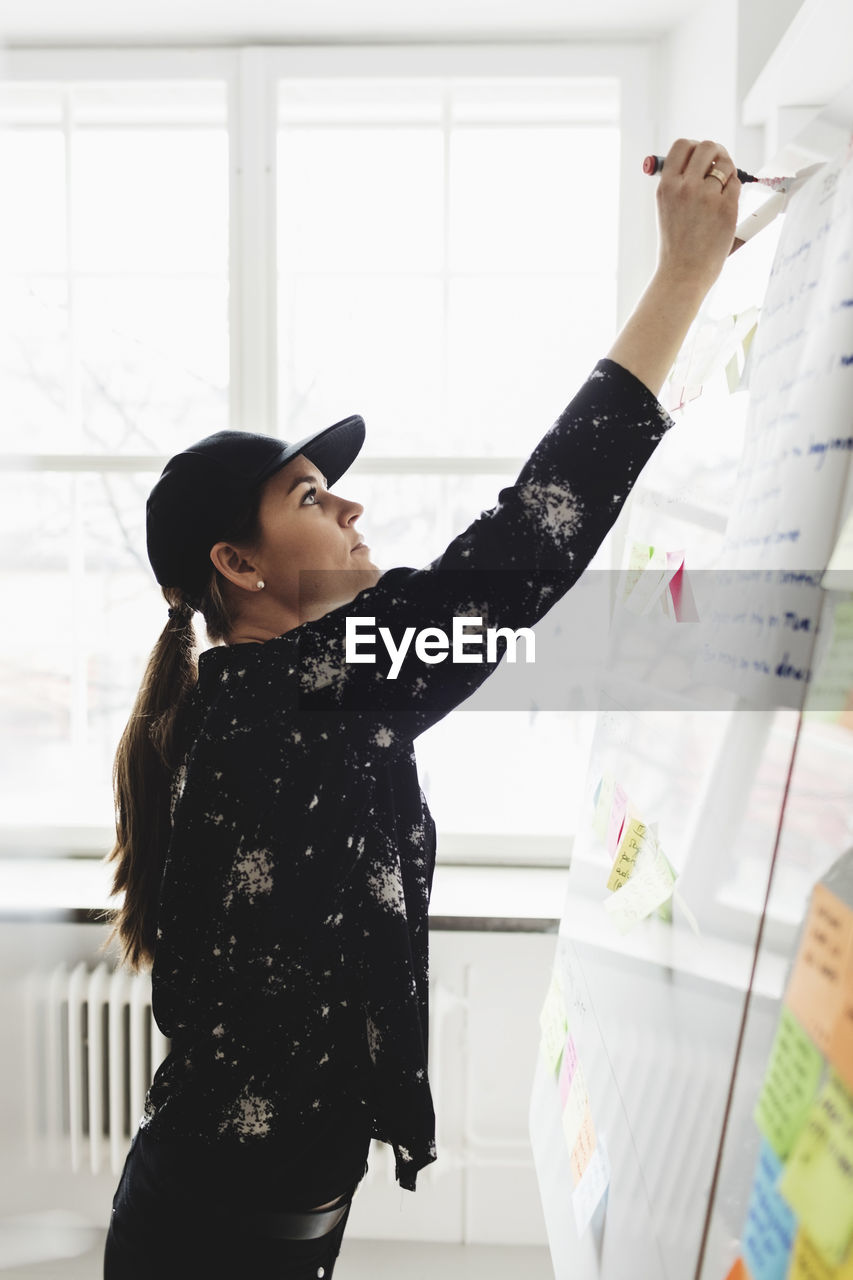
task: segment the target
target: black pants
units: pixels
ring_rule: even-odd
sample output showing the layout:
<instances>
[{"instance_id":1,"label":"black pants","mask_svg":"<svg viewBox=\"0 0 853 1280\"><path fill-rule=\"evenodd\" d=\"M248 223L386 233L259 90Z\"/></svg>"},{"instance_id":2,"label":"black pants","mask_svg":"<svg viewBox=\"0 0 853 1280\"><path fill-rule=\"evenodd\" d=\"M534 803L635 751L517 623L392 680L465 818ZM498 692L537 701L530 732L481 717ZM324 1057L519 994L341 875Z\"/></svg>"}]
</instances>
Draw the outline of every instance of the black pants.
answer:
<instances>
[{"instance_id":1,"label":"black pants","mask_svg":"<svg viewBox=\"0 0 853 1280\"><path fill-rule=\"evenodd\" d=\"M136 1133L132 1142L114 1198L104 1257L104 1280L185 1280L197 1276L209 1280L330 1280L343 1238L354 1188L347 1194L345 1215L330 1233L316 1239L294 1240L273 1237L251 1226L251 1210L222 1200L200 1200L189 1186L176 1196L174 1188L165 1188Z\"/></svg>"}]
</instances>

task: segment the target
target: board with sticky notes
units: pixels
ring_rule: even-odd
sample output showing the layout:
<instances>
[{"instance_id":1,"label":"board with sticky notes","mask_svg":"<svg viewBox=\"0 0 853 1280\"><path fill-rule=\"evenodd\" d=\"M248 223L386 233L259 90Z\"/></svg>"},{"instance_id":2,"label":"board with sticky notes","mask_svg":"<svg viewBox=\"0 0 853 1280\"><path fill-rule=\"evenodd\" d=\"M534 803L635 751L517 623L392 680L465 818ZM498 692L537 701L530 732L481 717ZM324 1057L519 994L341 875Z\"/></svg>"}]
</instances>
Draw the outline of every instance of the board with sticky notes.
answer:
<instances>
[{"instance_id":1,"label":"board with sticky notes","mask_svg":"<svg viewBox=\"0 0 853 1280\"><path fill-rule=\"evenodd\" d=\"M672 513L638 500L623 524L620 573L615 576L607 672L602 684L550 987L542 992L543 1016L530 1108L531 1140L556 1280L853 1280L853 851L849 851L853 807L853 631L837 577L819 585L830 558L843 576L853 496L849 418L853 356L853 308L840 305L853 284L853 146L827 166L824 183L792 201L768 291L771 312L749 326L745 461L718 529L720 550L735 543L746 603L738 614L711 616L719 588ZM795 280L813 338L826 337L826 360L809 375L811 416L797 378L811 369L798 311L784 288ZM797 412L775 436L788 452L777 457L764 399L771 394L779 412ZM783 571L794 539L773 538L797 528L801 534L790 583L766 577ZM769 367L791 382L786 393L766 386ZM743 566L752 545L762 574L747 580ZM798 438L810 424L815 450Z\"/></svg>"},{"instance_id":2,"label":"board with sticky notes","mask_svg":"<svg viewBox=\"0 0 853 1280\"><path fill-rule=\"evenodd\" d=\"M805 1280L806 1276L831 1280L853 1276L853 1043L846 1036L853 995L853 895L836 880L853 865L852 850L826 879L815 886L786 988L770 1055L753 1116L762 1139L741 1239L739 1261L745 1280Z\"/></svg>"}]
</instances>

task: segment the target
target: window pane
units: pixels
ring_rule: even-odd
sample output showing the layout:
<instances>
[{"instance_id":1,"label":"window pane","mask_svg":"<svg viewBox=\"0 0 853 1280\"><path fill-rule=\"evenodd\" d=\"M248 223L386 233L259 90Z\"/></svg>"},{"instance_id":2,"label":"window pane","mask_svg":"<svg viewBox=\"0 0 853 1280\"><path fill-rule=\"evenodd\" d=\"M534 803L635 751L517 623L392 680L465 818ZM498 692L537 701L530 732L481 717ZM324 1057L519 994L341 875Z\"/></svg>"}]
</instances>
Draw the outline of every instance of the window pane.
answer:
<instances>
[{"instance_id":1,"label":"window pane","mask_svg":"<svg viewBox=\"0 0 853 1280\"><path fill-rule=\"evenodd\" d=\"M2 757L0 761L0 811L9 825L40 823L109 825L112 815L110 779L113 754L143 674L148 654L165 620L165 605L144 556L144 504L156 473L6 476L2 478L3 547L15 549L3 555L0 588L16 602L14 631L2 631L0 693L3 707Z\"/></svg>"},{"instance_id":2,"label":"window pane","mask_svg":"<svg viewBox=\"0 0 853 1280\"><path fill-rule=\"evenodd\" d=\"M227 139L223 130L102 129L80 129L75 138L72 167L73 249L75 270L87 271L225 272L227 261Z\"/></svg>"},{"instance_id":3,"label":"window pane","mask_svg":"<svg viewBox=\"0 0 853 1280\"><path fill-rule=\"evenodd\" d=\"M6 278L0 297L0 401L3 407L0 447L3 451L24 450L28 451L61 450L66 446L68 431L68 363L69 359L67 285L63 278Z\"/></svg>"},{"instance_id":4,"label":"window pane","mask_svg":"<svg viewBox=\"0 0 853 1280\"><path fill-rule=\"evenodd\" d=\"M585 767L577 767L588 758L595 720L594 712L471 711L454 715L438 723L419 738L415 747L423 786L439 829L462 834L566 835L566 857L570 851L568 838L575 829L584 799ZM531 787L531 761L535 761L536 787ZM523 840L518 851L524 856Z\"/></svg>"},{"instance_id":5,"label":"window pane","mask_svg":"<svg viewBox=\"0 0 853 1280\"><path fill-rule=\"evenodd\" d=\"M181 82L157 81L154 93L150 82L142 80L135 82L101 82L75 85L73 89L73 117L76 126L91 125L164 125L172 129L179 125L216 126L224 129L227 123L226 95L222 83L201 81Z\"/></svg>"},{"instance_id":6,"label":"window pane","mask_svg":"<svg viewBox=\"0 0 853 1280\"><path fill-rule=\"evenodd\" d=\"M279 294L280 393L282 433L286 439L298 439L310 431L355 412L364 415L372 454L393 454L445 451L448 443L441 439L441 385L437 375L441 365L442 293L440 280L402 275L377 278L294 276L282 278ZM406 400L401 400L400 386L407 387Z\"/></svg>"},{"instance_id":7,"label":"window pane","mask_svg":"<svg viewBox=\"0 0 853 1280\"><path fill-rule=\"evenodd\" d=\"M545 119L568 124L593 123L616 125L619 114L619 82L613 78L603 77L552 78L542 77L533 78L493 79L485 77L469 81L455 81L451 107L451 118L454 123L500 122L513 124L522 121Z\"/></svg>"},{"instance_id":8,"label":"window pane","mask_svg":"<svg viewBox=\"0 0 853 1280\"><path fill-rule=\"evenodd\" d=\"M520 456L541 437L612 340L615 324L619 143L617 82L567 78L448 79L409 90L385 81L305 82L281 85L278 188L279 334L279 423L287 439L354 411L367 419L370 451L381 455ZM445 106L442 128L411 129L411 112L440 98ZM329 119L347 120L348 127L330 128ZM578 199L581 188L596 198Z\"/></svg>"},{"instance_id":9,"label":"window pane","mask_svg":"<svg viewBox=\"0 0 853 1280\"><path fill-rule=\"evenodd\" d=\"M439 129L367 129L287 129L280 134L278 160L278 249L280 270L341 272L439 270L442 250L442 141Z\"/></svg>"},{"instance_id":10,"label":"window pane","mask_svg":"<svg viewBox=\"0 0 853 1280\"><path fill-rule=\"evenodd\" d=\"M81 382L83 449L121 453L171 453L214 431L228 426L228 302L226 281L213 279L123 278L117 275L104 279L79 279L76 285L76 315Z\"/></svg>"},{"instance_id":11,"label":"window pane","mask_svg":"<svg viewBox=\"0 0 853 1280\"><path fill-rule=\"evenodd\" d=\"M5 474L0 479L0 589L5 600L14 602L8 625L0 629L0 706L3 710L0 737L0 809L5 823L31 823L35 814L49 821L54 815L54 796L57 789L72 790L75 764L72 753L72 690L74 602L69 564L73 553L71 476Z\"/></svg>"},{"instance_id":12,"label":"window pane","mask_svg":"<svg viewBox=\"0 0 853 1280\"><path fill-rule=\"evenodd\" d=\"M60 129L22 128L0 128L0 163L3 175L3 197L0 201L0 272L63 271L66 265L66 238L65 143Z\"/></svg>"},{"instance_id":13,"label":"window pane","mask_svg":"<svg viewBox=\"0 0 853 1280\"><path fill-rule=\"evenodd\" d=\"M564 276L495 276L451 278L449 289L448 387L447 453L525 456L553 422L612 341L616 277Z\"/></svg>"},{"instance_id":14,"label":"window pane","mask_svg":"<svg viewBox=\"0 0 853 1280\"><path fill-rule=\"evenodd\" d=\"M295 79L279 85L278 125L305 123L390 123L406 122L439 123L441 119L443 86L440 80L423 78L401 79Z\"/></svg>"},{"instance_id":15,"label":"window pane","mask_svg":"<svg viewBox=\"0 0 853 1280\"><path fill-rule=\"evenodd\" d=\"M617 229L619 133L615 128L513 128L484 129L459 128L451 136L450 213L450 269L456 271L613 272Z\"/></svg>"},{"instance_id":16,"label":"window pane","mask_svg":"<svg viewBox=\"0 0 853 1280\"><path fill-rule=\"evenodd\" d=\"M10 451L168 452L228 424L228 156L224 83L141 82L0 87L0 156L10 177L0 207L0 395L5 408L3 449ZM44 128L54 117L61 127Z\"/></svg>"}]
</instances>

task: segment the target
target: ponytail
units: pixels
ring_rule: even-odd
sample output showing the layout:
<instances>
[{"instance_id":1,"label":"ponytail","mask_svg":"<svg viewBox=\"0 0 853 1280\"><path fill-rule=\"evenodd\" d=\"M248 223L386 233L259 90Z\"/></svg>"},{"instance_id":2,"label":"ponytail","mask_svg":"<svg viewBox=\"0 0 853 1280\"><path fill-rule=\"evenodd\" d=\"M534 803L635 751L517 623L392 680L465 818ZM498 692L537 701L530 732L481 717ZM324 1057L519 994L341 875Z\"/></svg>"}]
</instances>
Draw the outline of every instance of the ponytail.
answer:
<instances>
[{"instance_id":1,"label":"ponytail","mask_svg":"<svg viewBox=\"0 0 853 1280\"><path fill-rule=\"evenodd\" d=\"M169 620L152 650L139 692L117 749L113 770L116 841L106 860L116 863L111 896L124 892L123 905L105 912L105 921L113 927L100 950L106 949L117 935L121 946L120 961L133 971L152 966L156 947L159 890L171 828L172 806L172 777L181 760L183 744L180 728L181 712L198 678L193 617L195 607L182 589L164 585L162 592L169 605ZM214 569L197 605L210 643L226 642L236 620L235 602L229 597L227 581ZM223 537L225 541L250 541L258 539L260 491L256 491Z\"/></svg>"},{"instance_id":2,"label":"ponytail","mask_svg":"<svg viewBox=\"0 0 853 1280\"><path fill-rule=\"evenodd\" d=\"M152 651L136 700L117 749L112 773L116 815L116 842L106 860L116 862L111 894L125 893L122 905L106 914L113 927L103 947L107 947L117 934L121 944L121 959L133 972L153 963L156 940L156 913L160 880L169 838L171 815L171 780L180 756L179 714L197 679L193 609L174 588L163 588L163 594L170 603L169 620Z\"/></svg>"}]
</instances>

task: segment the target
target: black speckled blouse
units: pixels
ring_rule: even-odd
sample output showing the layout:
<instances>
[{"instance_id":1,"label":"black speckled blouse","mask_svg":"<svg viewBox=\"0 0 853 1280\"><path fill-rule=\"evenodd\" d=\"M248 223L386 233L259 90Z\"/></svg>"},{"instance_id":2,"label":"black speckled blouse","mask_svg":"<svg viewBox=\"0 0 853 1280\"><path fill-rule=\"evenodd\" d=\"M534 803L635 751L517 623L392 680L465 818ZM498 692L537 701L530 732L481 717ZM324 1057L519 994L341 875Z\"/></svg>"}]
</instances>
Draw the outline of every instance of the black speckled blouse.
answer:
<instances>
[{"instance_id":1,"label":"black speckled blouse","mask_svg":"<svg viewBox=\"0 0 853 1280\"><path fill-rule=\"evenodd\" d=\"M378 642L375 665L345 661L345 617L372 617L399 639L405 627L438 627L451 636L453 616L482 617L484 627L531 627L575 583L611 527L640 471L672 421L644 385L614 362L603 359L524 464L517 480L426 568L391 568L351 603L265 643L213 648L202 653L186 724L188 749L173 785L173 829L162 882L153 981L154 1016L173 1046L149 1089L140 1126L147 1139L237 1159L278 1160L285 1169L334 1165L343 1136L361 1132L393 1144L399 1184L414 1191L418 1171L435 1159L434 1115L427 1070L428 998L428 909L435 856L435 827L419 785L412 740L474 692L496 664L424 663L411 648L395 681L386 678L391 660Z\"/></svg>"}]
</instances>

